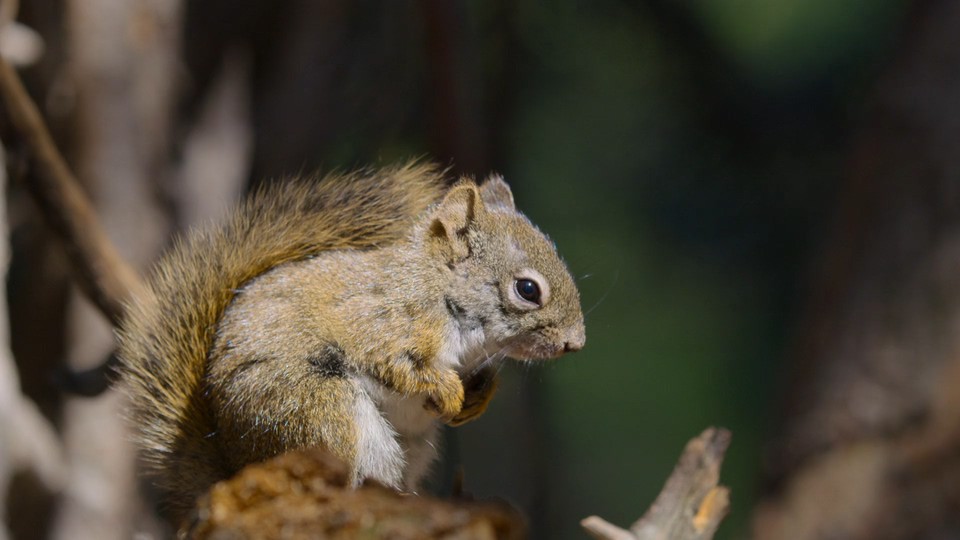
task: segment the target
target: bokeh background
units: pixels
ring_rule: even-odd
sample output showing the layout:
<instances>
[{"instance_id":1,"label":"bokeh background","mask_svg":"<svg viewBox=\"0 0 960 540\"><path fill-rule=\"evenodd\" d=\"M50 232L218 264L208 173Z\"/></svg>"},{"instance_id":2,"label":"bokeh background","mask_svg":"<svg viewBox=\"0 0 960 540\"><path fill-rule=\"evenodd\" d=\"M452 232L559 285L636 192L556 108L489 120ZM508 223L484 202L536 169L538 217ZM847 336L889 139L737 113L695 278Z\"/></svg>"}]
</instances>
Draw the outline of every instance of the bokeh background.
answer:
<instances>
[{"instance_id":1,"label":"bokeh background","mask_svg":"<svg viewBox=\"0 0 960 540\"><path fill-rule=\"evenodd\" d=\"M722 477L733 493L733 510L718 537L743 538L759 496L778 486L768 453L788 408L798 336L827 246L844 214L840 201L858 138L871 123L878 86L900 56L921 14L945 3L896 0L779 0L403 1L217 0L108 2L33 0L21 4L21 19L44 37L47 52L23 74L65 150L101 206L120 243L144 249L131 257L146 266L175 232L215 216L244 190L297 173L391 163L419 156L450 166L454 174L482 176L497 170L511 183L519 206L553 238L579 281L588 325L586 350L554 362L505 366L501 390L486 417L447 434L447 454L432 483L443 494L461 466L470 493L505 498L528 512L533 538L584 538L577 521L594 512L624 526L637 519L659 491L686 441L710 425L726 426L734 436ZM16 184L10 197L15 249L10 284L14 352L21 364L23 388L63 434L79 423L70 412L92 398L70 398L56 378L65 357L90 366L109 354L109 343L86 353L70 353L94 313L77 306L51 239ZM14 533L34 538L25 516L61 516L42 535L62 536L96 522L97 511L80 510L76 522L63 517L69 504L85 507L80 494L8 512ZM153 210L144 214L123 197L146 199ZM121 19L104 31L105 12ZM109 153L132 140L132 150ZM92 417L117 416L107 408Z\"/></svg>"}]
</instances>

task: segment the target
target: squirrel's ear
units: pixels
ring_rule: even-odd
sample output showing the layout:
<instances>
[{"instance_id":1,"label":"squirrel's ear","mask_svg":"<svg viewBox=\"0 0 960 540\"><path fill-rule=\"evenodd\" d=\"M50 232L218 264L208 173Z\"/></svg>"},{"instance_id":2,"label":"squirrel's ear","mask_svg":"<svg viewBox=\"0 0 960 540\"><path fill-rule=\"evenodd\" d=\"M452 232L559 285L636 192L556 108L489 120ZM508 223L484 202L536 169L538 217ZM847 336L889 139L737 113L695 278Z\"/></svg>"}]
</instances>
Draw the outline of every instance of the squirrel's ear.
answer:
<instances>
[{"instance_id":1,"label":"squirrel's ear","mask_svg":"<svg viewBox=\"0 0 960 540\"><path fill-rule=\"evenodd\" d=\"M450 248L454 259L462 259L469 255L469 248L467 244L466 231L476 218L477 212L482 210L482 204L477 187L472 183L463 183L453 186L444 198L434 210L431 217L430 232L432 236L443 241Z\"/></svg>"},{"instance_id":2,"label":"squirrel's ear","mask_svg":"<svg viewBox=\"0 0 960 540\"><path fill-rule=\"evenodd\" d=\"M494 174L487 178L480 187L480 193L484 204L492 209L499 209L511 211L515 211L515 206L512 192L508 184L503 180L502 176Z\"/></svg>"}]
</instances>

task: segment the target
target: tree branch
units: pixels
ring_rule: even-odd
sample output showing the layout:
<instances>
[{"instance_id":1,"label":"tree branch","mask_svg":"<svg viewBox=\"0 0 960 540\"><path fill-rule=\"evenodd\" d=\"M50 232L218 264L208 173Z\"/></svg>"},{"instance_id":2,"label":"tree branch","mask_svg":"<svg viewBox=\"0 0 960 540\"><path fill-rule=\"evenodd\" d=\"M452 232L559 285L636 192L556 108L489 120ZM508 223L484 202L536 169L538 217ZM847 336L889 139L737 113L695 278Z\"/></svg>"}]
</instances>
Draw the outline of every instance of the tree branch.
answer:
<instances>
[{"instance_id":1,"label":"tree branch","mask_svg":"<svg viewBox=\"0 0 960 540\"><path fill-rule=\"evenodd\" d=\"M489 501L442 500L427 496L409 496L369 481L358 488L352 487L348 470L344 464L319 448L288 452L263 463L249 465L232 478L216 484L198 503L193 519L179 535L198 540L220 538L425 538L518 539L526 536L526 528L522 515L505 503Z\"/></svg>"},{"instance_id":2,"label":"tree branch","mask_svg":"<svg viewBox=\"0 0 960 540\"><path fill-rule=\"evenodd\" d=\"M718 485L720 469L731 438L730 431L720 428L710 428L688 443L677 465L657 499L644 515L627 530L620 528L594 515L580 521L585 530L595 538L605 540L708 540L712 538L722 520L729 510L729 488Z\"/></svg>"},{"instance_id":3,"label":"tree branch","mask_svg":"<svg viewBox=\"0 0 960 540\"><path fill-rule=\"evenodd\" d=\"M12 124L31 152L37 169L27 186L48 222L62 239L67 253L72 263L76 279L84 293L115 326L121 321L123 314L123 303L144 287L138 275L120 256L102 228L92 207L53 141L51 136L36 107L24 88L17 74L7 61L0 57L0 93Z\"/></svg>"}]
</instances>

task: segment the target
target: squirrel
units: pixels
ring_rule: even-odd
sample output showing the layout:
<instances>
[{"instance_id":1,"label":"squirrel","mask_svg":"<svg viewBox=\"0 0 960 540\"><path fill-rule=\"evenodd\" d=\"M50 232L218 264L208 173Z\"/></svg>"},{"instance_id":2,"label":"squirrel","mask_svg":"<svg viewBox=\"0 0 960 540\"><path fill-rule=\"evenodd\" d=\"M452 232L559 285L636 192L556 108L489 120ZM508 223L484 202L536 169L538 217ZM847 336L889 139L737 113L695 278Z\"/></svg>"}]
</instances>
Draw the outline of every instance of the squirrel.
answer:
<instances>
[{"instance_id":1,"label":"squirrel","mask_svg":"<svg viewBox=\"0 0 960 540\"><path fill-rule=\"evenodd\" d=\"M193 232L175 243L157 264L145 293L131 301L118 334L122 376L144 461L164 496L168 518L182 522L200 495L244 466L293 449L321 446L348 464L354 486L368 479L413 493L436 457L439 423L459 425L482 415L496 388L496 373L503 358L548 359L583 348L586 335L577 287L553 243L516 209L510 188L499 175L478 184L465 178L449 186L444 174L434 165L412 162L405 165L270 185L254 194L222 224Z\"/></svg>"}]
</instances>

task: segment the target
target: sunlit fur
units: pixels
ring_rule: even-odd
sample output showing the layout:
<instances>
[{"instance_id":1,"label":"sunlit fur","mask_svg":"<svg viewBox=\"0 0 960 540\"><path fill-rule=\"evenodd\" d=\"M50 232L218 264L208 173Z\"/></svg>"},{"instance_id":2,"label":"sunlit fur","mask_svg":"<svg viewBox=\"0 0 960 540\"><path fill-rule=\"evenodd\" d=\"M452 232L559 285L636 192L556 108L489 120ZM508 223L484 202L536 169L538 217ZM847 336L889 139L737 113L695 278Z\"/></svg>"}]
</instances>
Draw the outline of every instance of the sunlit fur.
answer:
<instances>
[{"instance_id":1,"label":"sunlit fur","mask_svg":"<svg viewBox=\"0 0 960 540\"><path fill-rule=\"evenodd\" d=\"M550 241L514 209L509 187L497 177L479 186L468 180L447 189L440 174L428 165L411 166L328 178L320 183L297 183L259 193L224 225L190 235L162 260L153 278L150 295L135 301L121 335L124 378L146 458L168 496L174 518L181 518L199 492L246 464L297 447L321 445L351 464L355 483L369 477L401 489L414 490L436 455L437 416L457 425L482 414L496 385L468 382L489 360L504 356L551 358L584 345L583 321L577 289ZM518 270L532 267L550 282L550 300L536 309L519 309L507 300Z\"/></svg>"}]
</instances>

